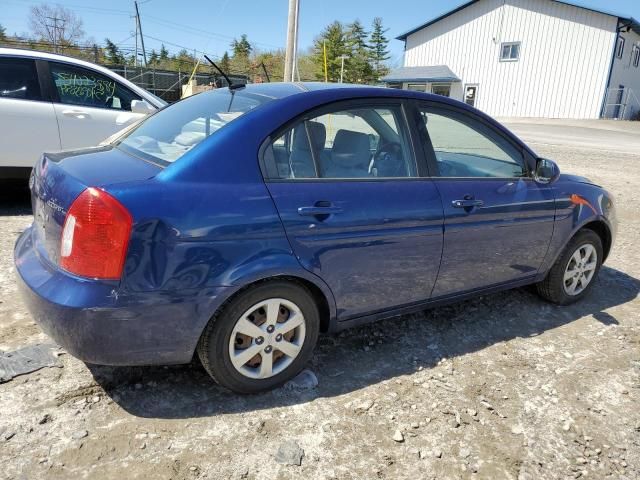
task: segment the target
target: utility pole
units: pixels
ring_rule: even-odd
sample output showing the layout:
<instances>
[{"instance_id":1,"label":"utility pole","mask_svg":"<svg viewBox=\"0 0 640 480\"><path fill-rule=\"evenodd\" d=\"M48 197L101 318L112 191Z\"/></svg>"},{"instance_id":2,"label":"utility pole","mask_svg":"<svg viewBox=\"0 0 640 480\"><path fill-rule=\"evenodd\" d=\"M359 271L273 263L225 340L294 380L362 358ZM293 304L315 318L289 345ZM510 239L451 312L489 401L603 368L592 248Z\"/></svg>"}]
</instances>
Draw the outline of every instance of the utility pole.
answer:
<instances>
[{"instance_id":1,"label":"utility pole","mask_svg":"<svg viewBox=\"0 0 640 480\"><path fill-rule=\"evenodd\" d=\"M340 83L343 83L344 71L344 63L346 58L347 60L348 56L343 54L340 58L341 60L341 68L340 79Z\"/></svg>"},{"instance_id":2,"label":"utility pole","mask_svg":"<svg viewBox=\"0 0 640 480\"><path fill-rule=\"evenodd\" d=\"M288 24L286 49L285 56L284 81L289 82L294 81L294 76L296 56L298 28L299 8L299 0L289 0Z\"/></svg>"},{"instance_id":3,"label":"utility pole","mask_svg":"<svg viewBox=\"0 0 640 480\"><path fill-rule=\"evenodd\" d=\"M52 17L47 16L46 18L53 21L53 25L46 24L48 28L53 28L53 33L52 37L54 50L54 53L59 53L58 50L58 40L60 37L58 32L60 27L58 26L58 22L60 19L58 16Z\"/></svg>"},{"instance_id":4,"label":"utility pole","mask_svg":"<svg viewBox=\"0 0 640 480\"><path fill-rule=\"evenodd\" d=\"M138 18L137 13L134 17L135 21L135 32L136 30L135 39L135 50L134 63L134 67L137 67L139 62L138 55L138 37L139 33L138 26Z\"/></svg>"},{"instance_id":5,"label":"utility pole","mask_svg":"<svg viewBox=\"0 0 640 480\"><path fill-rule=\"evenodd\" d=\"M145 68L147 65L147 60L145 47L144 42L139 11L137 1L134 1L135 9L136 13L137 31L138 32L139 30L141 44L143 55L144 62ZM136 61L137 59L137 49L136 51ZM136 45L137 43L137 35L136 37Z\"/></svg>"}]
</instances>

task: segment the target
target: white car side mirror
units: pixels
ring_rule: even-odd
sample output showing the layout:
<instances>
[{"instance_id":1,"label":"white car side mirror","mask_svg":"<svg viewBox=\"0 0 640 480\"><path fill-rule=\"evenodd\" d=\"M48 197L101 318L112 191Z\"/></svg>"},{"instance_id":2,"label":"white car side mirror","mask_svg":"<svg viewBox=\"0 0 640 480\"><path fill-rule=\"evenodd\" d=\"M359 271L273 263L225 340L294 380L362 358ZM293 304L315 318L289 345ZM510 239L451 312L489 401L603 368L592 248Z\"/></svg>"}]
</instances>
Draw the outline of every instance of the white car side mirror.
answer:
<instances>
[{"instance_id":1,"label":"white car side mirror","mask_svg":"<svg viewBox=\"0 0 640 480\"><path fill-rule=\"evenodd\" d=\"M131 111L134 113L144 114L148 114L152 113L157 110L152 106L145 100L131 100Z\"/></svg>"}]
</instances>

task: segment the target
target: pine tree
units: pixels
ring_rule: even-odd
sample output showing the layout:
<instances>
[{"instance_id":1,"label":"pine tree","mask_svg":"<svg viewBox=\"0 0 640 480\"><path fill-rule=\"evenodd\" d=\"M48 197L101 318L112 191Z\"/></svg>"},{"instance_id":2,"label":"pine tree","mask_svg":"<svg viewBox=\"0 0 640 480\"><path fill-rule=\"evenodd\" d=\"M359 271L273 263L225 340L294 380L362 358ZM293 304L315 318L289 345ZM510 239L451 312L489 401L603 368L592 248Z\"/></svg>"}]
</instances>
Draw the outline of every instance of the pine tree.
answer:
<instances>
[{"instance_id":1,"label":"pine tree","mask_svg":"<svg viewBox=\"0 0 640 480\"><path fill-rule=\"evenodd\" d=\"M372 30L370 38L371 59L374 77L374 81L378 81L389 72L389 69L384 62L390 58L390 53L388 49L389 41L384 34L389 30L383 27L382 22L382 18L376 17L373 21Z\"/></svg>"},{"instance_id":2,"label":"pine tree","mask_svg":"<svg viewBox=\"0 0 640 480\"><path fill-rule=\"evenodd\" d=\"M231 67L231 63L230 58L228 52L225 51L220 61L220 67L223 72L228 75L230 71Z\"/></svg>"},{"instance_id":3,"label":"pine tree","mask_svg":"<svg viewBox=\"0 0 640 480\"><path fill-rule=\"evenodd\" d=\"M357 20L347 26L347 30L345 36L349 58L345 60L345 72L344 77L346 82L353 83L367 83L371 82L374 76L370 62L371 55L371 51L367 41L369 34L364 28L358 19Z\"/></svg>"},{"instance_id":4,"label":"pine tree","mask_svg":"<svg viewBox=\"0 0 640 480\"><path fill-rule=\"evenodd\" d=\"M115 65L123 65L126 63L126 59L124 55L120 51L118 47L108 38L104 40L106 45L105 48L106 51L105 58L108 64Z\"/></svg>"},{"instance_id":5,"label":"pine tree","mask_svg":"<svg viewBox=\"0 0 640 480\"><path fill-rule=\"evenodd\" d=\"M247 34L242 34L239 40L235 38L231 44L233 55L230 64L233 72L247 75L250 75L251 65L249 58L253 48L247 38Z\"/></svg>"},{"instance_id":6,"label":"pine tree","mask_svg":"<svg viewBox=\"0 0 640 480\"><path fill-rule=\"evenodd\" d=\"M148 64L150 65L154 65L158 62L159 58L159 56L155 49L152 49L152 50L149 57Z\"/></svg>"},{"instance_id":7,"label":"pine tree","mask_svg":"<svg viewBox=\"0 0 640 480\"><path fill-rule=\"evenodd\" d=\"M340 78L341 62L340 56L344 55L348 55L349 51L347 45L344 27L339 21L336 21L326 27L320 35L314 41L313 55L314 63L316 66L316 77L319 79L325 79L324 66L324 49L326 49L328 80L331 82L339 82Z\"/></svg>"},{"instance_id":8,"label":"pine tree","mask_svg":"<svg viewBox=\"0 0 640 480\"><path fill-rule=\"evenodd\" d=\"M0 41L5 41L7 38L6 33L6 29L0 23Z\"/></svg>"},{"instance_id":9,"label":"pine tree","mask_svg":"<svg viewBox=\"0 0 640 480\"><path fill-rule=\"evenodd\" d=\"M159 60L162 61L167 61L169 58L169 53L167 49L164 44L161 44L161 46L159 56Z\"/></svg>"},{"instance_id":10,"label":"pine tree","mask_svg":"<svg viewBox=\"0 0 640 480\"><path fill-rule=\"evenodd\" d=\"M251 52L252 52L253 48L249 41L247 39L247 34L242 34L239 41L237 38L232 41L231 45L233 52L233 57L238 58L248 59Z\"/></svg>"}]
</instances>

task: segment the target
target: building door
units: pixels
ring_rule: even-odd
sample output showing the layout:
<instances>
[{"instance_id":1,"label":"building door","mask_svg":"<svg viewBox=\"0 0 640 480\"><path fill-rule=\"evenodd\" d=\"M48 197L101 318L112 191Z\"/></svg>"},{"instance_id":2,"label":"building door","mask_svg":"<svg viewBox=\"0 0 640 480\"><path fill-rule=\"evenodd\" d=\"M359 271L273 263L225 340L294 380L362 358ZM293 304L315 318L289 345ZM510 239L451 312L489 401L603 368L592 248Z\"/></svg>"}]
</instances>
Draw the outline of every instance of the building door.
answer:
<instances>
[{"instance_id":1,"label":"building door","mask_svg":"<svg viewBox=\"0 0 640 480\"><path fill-rule=\"evenodd\" d=\"M473 107L475 107L476 100L478 87L477 85L466 85L465 88L464 102L469 105Z\"/></svg>"}]
</instances>

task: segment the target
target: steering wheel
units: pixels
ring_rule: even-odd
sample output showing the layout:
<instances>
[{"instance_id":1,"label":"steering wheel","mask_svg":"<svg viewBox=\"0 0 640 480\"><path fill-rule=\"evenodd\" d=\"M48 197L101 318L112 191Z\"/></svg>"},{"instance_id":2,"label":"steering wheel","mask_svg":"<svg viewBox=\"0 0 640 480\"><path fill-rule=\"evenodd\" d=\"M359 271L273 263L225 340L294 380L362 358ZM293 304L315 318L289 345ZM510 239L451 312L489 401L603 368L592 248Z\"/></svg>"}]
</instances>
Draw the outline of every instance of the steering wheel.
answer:
<instances>
[{"instance_id":1,"label":"steering wheel","mask_svg":"<svg viewBox=\"0 0 640 480\"><path fill-rule=\"evenodd\" d=\"M378 149L374 156L373 169L375 169L375 176L382 177L403 177L407 175L406 168L403 159L402 147L399 142L389 141L379 145Z\"/></svg>"}]
</instances>

